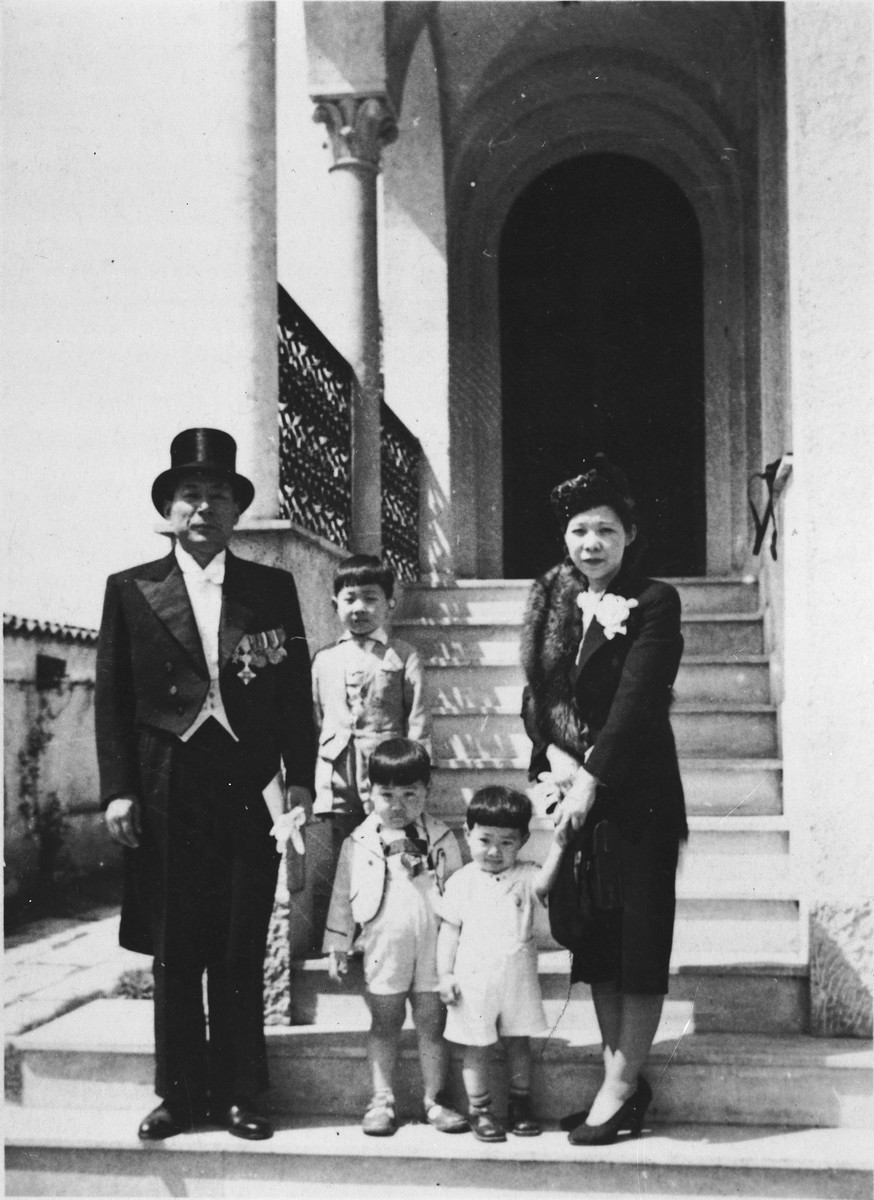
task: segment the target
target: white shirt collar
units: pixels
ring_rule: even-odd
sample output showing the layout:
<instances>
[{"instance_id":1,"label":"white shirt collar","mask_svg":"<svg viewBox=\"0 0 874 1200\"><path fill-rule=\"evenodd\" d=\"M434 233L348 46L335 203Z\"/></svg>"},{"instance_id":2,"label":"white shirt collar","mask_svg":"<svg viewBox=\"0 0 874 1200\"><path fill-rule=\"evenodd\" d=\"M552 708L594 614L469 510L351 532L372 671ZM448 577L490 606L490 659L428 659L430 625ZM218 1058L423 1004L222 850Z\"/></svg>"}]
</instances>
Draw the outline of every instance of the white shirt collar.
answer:
<instances>
[{"instance_id":1,"label":"white shirt collar","mask_svg":"<svg viewBox=\"0 0 874 1200\"><path fill-rule=\"evenodd\" d=\"M185 575L193 575L197 578L201 577L215 565L223 570L226 563L226 551L222 550L208 563L206 568L202 568L195 558L181 546L177 539L174 548L174 553L180 568Z\"/></svg>"},{"instance_id":2,"label":"white shirt collar","mask_svg":"<svg viewBox=\"0 0 874 1200\"><path fill-rule=\"evenodd\" d=\"M386 646L389 639L388 634L384 627L380 627L363 637L356 637L350 630L346 629L340 637L339 641L350 641L354 640L363 643L369 640L381 643Z\"/></svg>"}]
</instances>

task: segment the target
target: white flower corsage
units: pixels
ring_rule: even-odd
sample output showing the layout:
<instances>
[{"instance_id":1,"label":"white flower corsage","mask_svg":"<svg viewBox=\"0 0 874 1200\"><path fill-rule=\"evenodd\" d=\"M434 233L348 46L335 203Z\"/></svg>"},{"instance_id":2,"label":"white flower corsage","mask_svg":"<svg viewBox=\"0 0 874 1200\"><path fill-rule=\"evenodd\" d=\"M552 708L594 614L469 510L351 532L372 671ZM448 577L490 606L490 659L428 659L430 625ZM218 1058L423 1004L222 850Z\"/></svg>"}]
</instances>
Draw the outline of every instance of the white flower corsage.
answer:
<instances>
[{"instance_id":1,"label":"white flower corsage","mask_svg":"<svg viewBox=\"0 0 874 1200\"><path fill-rule=\"evenodd\" d=\"M255 677L255 670L263 668L269 664L276 665L288 656L284 646L286 635L285 629L279 628L243 635L232 655L232 661L242 664L238 675L246 685Z\"/></svg>"},{"instance_id":2,"label":"white flower corsage","mask_svg":"<svg viewBox=\"0 0 874 1200\"><path fill-rule=\"evenodd\" d=\"M611 640L618 634L627 634L626 623L632 610L638 606L638 599L629 599L613 593L604 593L593 607L591 604L591 593L581 592L577 598L577 604L584 613L591 607L595 618L603 626L606 639Z\"/></svg>"}]
</instances>

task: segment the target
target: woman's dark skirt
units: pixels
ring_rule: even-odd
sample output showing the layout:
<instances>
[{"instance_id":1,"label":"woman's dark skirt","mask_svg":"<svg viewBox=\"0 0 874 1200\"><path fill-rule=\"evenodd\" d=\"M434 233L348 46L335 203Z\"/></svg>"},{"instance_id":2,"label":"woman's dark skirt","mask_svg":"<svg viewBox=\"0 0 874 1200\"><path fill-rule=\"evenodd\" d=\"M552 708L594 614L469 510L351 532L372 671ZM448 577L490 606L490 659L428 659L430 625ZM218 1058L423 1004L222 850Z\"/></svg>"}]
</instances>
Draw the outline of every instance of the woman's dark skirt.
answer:
<instances>
[{"instance_id":1,"label":"woman's dark skirt","mask_svg":"<svg viewBox=\"0 0 874 1200\"><path fill-rule=\"evenodd\" d=\"M664 830L654 813L633 842L623 835L620 847L623 899L622 911L596 914L587 932L585 945L573 955L570 983L614 983L623 994L667 994L675 914L675 884L680 839L675 829ZM583 829L590 839L596 821L604 815L593 808Z\"/></svg>"}]
</instances>

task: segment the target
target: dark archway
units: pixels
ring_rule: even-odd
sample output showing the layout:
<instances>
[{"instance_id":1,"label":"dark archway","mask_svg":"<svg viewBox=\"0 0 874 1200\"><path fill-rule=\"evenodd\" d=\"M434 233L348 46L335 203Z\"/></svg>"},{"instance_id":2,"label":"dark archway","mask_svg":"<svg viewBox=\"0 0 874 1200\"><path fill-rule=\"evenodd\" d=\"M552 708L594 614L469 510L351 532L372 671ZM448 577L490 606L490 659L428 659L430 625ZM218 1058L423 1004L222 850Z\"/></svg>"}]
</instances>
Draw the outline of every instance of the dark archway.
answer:
<instances>
[{"instance_id":1,"label":"dark archway","mask_svg":"<svg viewBox=\"0 0 874 1200\"><path fill-rule=\"evenodd\" d=\"M561 551L547 499L552 486L577 472L584 458L601 449L626 470L638 500L647 544L644 566L657 575L704 575L706 550L702 252L698 223L687 197L664 173L644 161L622 155L598 154L571 159L548 170L521 193L507 217L500 243L500 301L504 484L504 571L510 579L538 574L557 560Z\"/></svg>"}]
</instances>

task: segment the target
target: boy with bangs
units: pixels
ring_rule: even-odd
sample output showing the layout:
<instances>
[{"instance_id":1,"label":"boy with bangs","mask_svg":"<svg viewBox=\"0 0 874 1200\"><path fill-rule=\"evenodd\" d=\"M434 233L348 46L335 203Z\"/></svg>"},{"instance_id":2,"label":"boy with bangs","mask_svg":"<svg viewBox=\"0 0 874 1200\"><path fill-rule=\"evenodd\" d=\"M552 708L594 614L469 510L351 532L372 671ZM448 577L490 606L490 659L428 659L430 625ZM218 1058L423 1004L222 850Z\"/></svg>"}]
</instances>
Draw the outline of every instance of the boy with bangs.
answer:
<instances>
[{"instance_id":1,"label":"boy with bangs","mask_svg":"<svg viewBox=\"0 0 874 1200\"><path fill-rule=\"evenodd\" d=\"M343 840L363 821L370 809L369 757L381 742L402 736L421 743L430 752L429 717L425 699L424 675L418 653L411 645L390 635L388 622L395 603L393 569L374 555L352 555L339 563L333 581L333 603L343 630L337 642L316 652L312 665L314 709L319 738L315 775L315 799L307 833L307 872L311 882L312 918L312 949L319 952L336 868Z\"/></svg>"},{"instance_id":2,"label":"boy with bangs","mask_svg":"<svg viewBox=\"0 0 874 1200\"><path fill-rule=\"evenodd\" d=\"M441 998L449 1007L445 1035L448 1040L463 1045L463 1077L469 1105L469 1124L478 1141L506 1142L506 1132L492 1110L488 1073L489 1051L501 1035L505 1047L509 1073L509 1128L515 1136L538 1136L542 1129L530 1109L531 1037L546 1033L546 1021L540 993L533 925L535 904L544 904L554 885L571 831L568 822L556 829L543 867L517 858L527 839L533 806L526 795L500 785L479 789L468 804L466 837L473 860L450 879L437 907L442 920L438 937L437 960Z\"/></svg>"},{"instance_id":3,"label":"boy with bangs","mask_svg":"<svg viewBox=\"0 0 874 1200\"><path fill-rule=\"evenodd\" d=\"M329 954L329 975L338 983L346 975L348 954L352 948L356 929L360 925L367 1003L372 1017L367 1047L374 1093L363 1119L364 1134L388 1137L397 1130L394 1085L397 1052L409 999L415 1024L424 1088L424 1111L427 1122L443 1133L465 1132L469 1122L442 1102L448 1067L448 1047L443 1038L445 1011L440 999L436 963L437 925L436 902L448 878L464 864L462 844L450 828L424 811L430 780L430 757L422 745L399 737L382 743L373 751L369 763L371 812L342 845L322 949Z\"/></svg>"}]
</instances>

